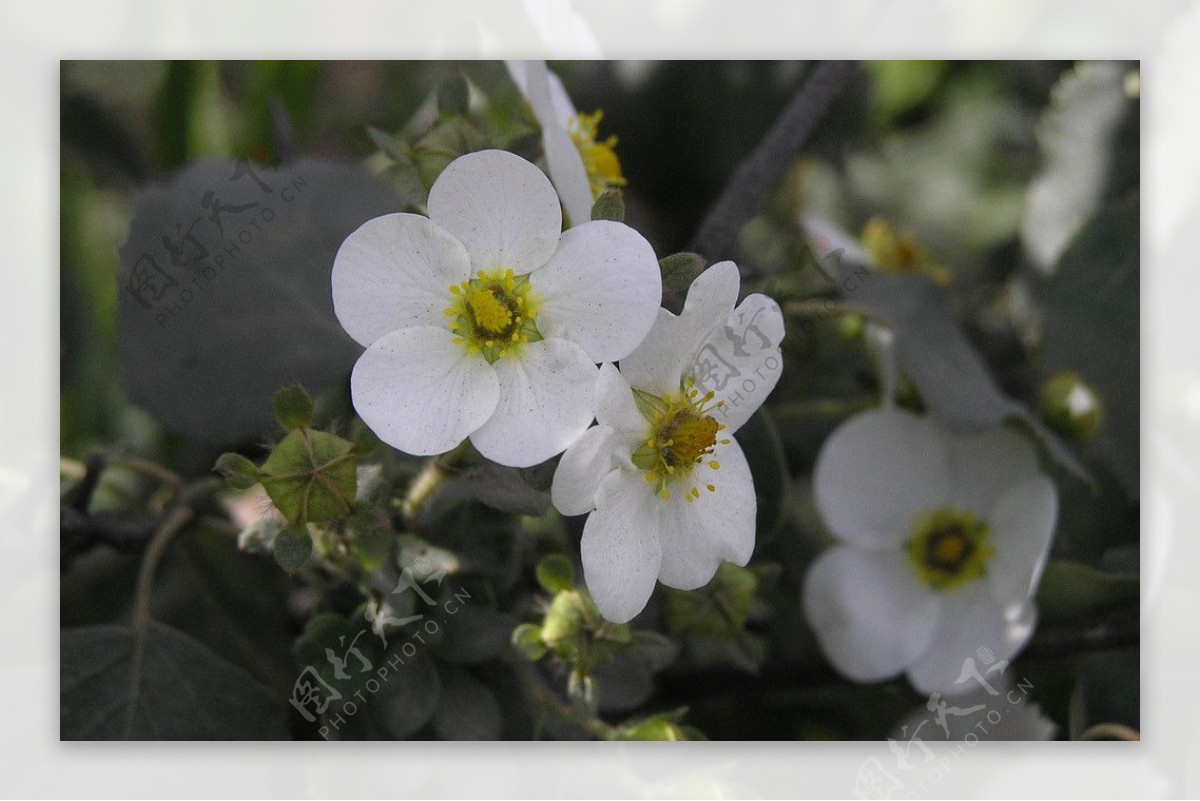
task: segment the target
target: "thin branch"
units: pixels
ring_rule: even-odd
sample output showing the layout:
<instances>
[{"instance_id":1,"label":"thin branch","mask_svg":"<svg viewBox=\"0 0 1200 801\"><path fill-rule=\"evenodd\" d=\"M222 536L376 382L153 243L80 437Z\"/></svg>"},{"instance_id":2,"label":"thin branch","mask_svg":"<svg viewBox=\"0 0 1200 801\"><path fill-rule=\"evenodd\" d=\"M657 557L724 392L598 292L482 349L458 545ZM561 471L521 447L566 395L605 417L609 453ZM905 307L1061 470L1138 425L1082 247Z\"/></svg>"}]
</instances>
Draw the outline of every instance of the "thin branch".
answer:
<instances>
[{"instance_id":1,"label":"thin branch","mask_svg":"<svg viewBox=\"0 0 1200 801\"><path fill-rule=\"evenodd\" d=\"M689 249L714 260L730 257L741 228L753 215L789 164L800 151L854 70L854 61L828 61L819 63L753 154L743 162L704 220Z\"/></svg>"}]
</instances>

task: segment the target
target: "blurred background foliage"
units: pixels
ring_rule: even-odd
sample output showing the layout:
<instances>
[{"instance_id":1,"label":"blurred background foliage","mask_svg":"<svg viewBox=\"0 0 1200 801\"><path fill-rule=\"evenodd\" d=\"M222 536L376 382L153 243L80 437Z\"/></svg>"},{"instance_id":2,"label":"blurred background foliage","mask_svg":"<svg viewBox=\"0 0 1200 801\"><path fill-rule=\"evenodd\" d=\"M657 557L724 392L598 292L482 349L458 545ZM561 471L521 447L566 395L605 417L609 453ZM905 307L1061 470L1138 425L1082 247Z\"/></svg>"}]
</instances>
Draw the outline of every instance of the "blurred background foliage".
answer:
<instances>
[{"instance_id":1,"label":"blurred background foliage","mask_svg":"<svg viewBox=\"0 0 1200 801\"><path fill-rule=\"evenodd\" d=\"M861 316L823 305L839 291L814 264L797 217L817 214L865 240L881 274L924 273L1004 394L1029 410L1080 470L1051 466L1062 500L1052 564L1039 595L1044 630L1018 664L1060 737L1078 736L1100 722L1137 728L1137 638L1109 647L1079 634L1136 617L1138 562L1139 105L1137 64L878 62L861 65L729 253L744 270L743 292L763 291L799 309L789 317L783 378L764 411L739 433L760 493L758 544L749 568L724 567L708 587L689 593L660 588L631 629L599 622L577 580L581 522L547 511L548 468L513 472L456 455L438 464L454 476L432 498L419 497L425 464L378 445L353 420L346 382L356 351L332 318L327 273L341 239L366 218L420 206L437 170L460 152L498 145L537 159L536 127L500 62L162 62L63 62L61 77L61 450L64 458L63 737L206 737L631 738L879 738L924 703L901 681L860 688L826 668L797 602L805 569L828 539L810 501L809 474L822 440L846 417L879 401ZM647 236L660 257L685 250L711 205L811 71L803 62L583 62L554 64L580 111L604 110L601 135L614 134L625 177L625 221ZM285 435L271 417L273 390L296 380L314 399L300 430L330 432L358 449L357 507L377 512L343 518L298 554L281 555L288 534L240 529L270 502L204 483L221 452L239 452L257 464ZM132 262L192 216L206 188L220 185L224 203L252 203L263 186L229 180L239 164L306 187L281 226L246 248L246 267L205 282L206 297L164 321L140 306L125 284ZM287 703L301 670L352 641L372 603L417 563L441 565L446 579L391 615L401 618L464 593L472 600L362 710L333 706L349 722L330 734ZM101 518L134 527L171 507L181 492L195 493L195 517L162 556L151 599L144 669L192 663L192 680L233 711L201 725L173 686L145 686L141 705L159 710L114 729L97 723L88 699L126 678L144 536L130 533L131 546L67 549L67 532ZM396 658L399 645L369 632L356 645L376 668ZM914 409L934 406L929 389L904 381L900 401ZM116 673L100 676L87 665L107 648ZM1091 392L1094 414L1066 401Z\"/></svg>"}]
</instances>

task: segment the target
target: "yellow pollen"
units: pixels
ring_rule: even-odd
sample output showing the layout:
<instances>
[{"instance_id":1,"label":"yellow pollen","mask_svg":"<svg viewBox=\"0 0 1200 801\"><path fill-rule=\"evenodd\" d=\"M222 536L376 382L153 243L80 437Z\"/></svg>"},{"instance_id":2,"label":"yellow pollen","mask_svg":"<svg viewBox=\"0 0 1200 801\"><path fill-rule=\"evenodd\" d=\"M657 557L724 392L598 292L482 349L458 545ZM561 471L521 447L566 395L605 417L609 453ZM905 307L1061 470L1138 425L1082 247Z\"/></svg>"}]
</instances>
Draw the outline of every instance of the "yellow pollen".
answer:
<instances>
[{"instance_id":1,"label":"yellow pollen","mask_svg":"<svg viewBox=\"0 0 1200 801\"><path fill-rule=\"evenodd\" d=\"M603 116L601 111L590 114L578 114L569 121L568 128L571 139L580 153L588 178L593 197L597 197L609 188L623 186L627 182L622 174L619 160L616 155L614 149L617 143L617 137L611 136L601 142L597 140L598 128Z\"/></svg>"},{"instance_id":2,"label":"yellow pollen","mask_svg":"<svg viewBox=\"0 0 1200 801\"><path fill-rule=\"evenodd\" d=\"M709 466L711 469L716 470L720 468L719 462L718 462L714 460L709 462Z\"/></svg>"},{"instance_id":3,"label":"yellow pollen","mask_svg":"<svg viewBox=\"0 0 1200 801\"><path fill-rule=\"evenodd\" d=\"M666 489L662 489L661 496L664 501L670 499L670 492Z\"/></svg>"},{"instance_id":4,"label":"yellow pollen","mask_svg":"<svg viewBox=\"0 0 1200 801\"><path fill-rule=\"evenodd\" d=\"M489 333L500 333L505 331L512 322L513 316L509 309L499 301L491 290L485 290L472 294L467 302L478 326Z\"/></svg>"},{"instance_id":5,"label":"yellow pollen","mask_svg":"<svg viewBox=\"0 0 1200 801\"><path fill-rule=\"evenodd\" d=\"M708 484L706 487L709 492L715 492L716 488L713 484Z\"/></svg>"}]
</instances>

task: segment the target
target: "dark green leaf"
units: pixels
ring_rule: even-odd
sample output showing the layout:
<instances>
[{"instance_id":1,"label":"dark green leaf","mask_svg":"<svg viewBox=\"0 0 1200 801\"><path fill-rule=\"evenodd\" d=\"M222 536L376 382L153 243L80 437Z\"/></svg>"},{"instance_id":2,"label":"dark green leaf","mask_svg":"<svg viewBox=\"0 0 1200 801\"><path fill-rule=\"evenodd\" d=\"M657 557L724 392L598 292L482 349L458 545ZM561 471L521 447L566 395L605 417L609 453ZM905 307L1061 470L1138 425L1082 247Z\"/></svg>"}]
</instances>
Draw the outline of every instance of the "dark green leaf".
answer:
<instances>
[{"instance_id":1,"label":"dark green leaf","mask_svg":"<svg viewBox=\"0 0 1200 801\"><path fill-rule=\"evenodd\" d=\"M441 692L439 706L433 722L434 731L444 740L480 741L500 739L503 732L503 722L499 706L493 692L468 672L462 669L449 666L439 666Z\"/></svg>"},{"instance_id":2,"label":"dark green leaf","mask_svg":"<svg viewBox=\"0 0 1200 801\"><path fill-rule=\"evenodd\" d=\"M784 515L791 484L782 441L772 418L766 408L760 408L736 433L735 438L745 454L753 478L755 493L757 498L756 541L760 543L771 540L774 536Z\"/></svg>"},{"instance_id":3,"label":"dark green leaf","mask_svg":"<svg viewBox=\"0 0 1200 801\"><path fill-rule=\"evenodd\" d=\"M462 73L457 72L442 80L437 92L437 101L439 114L446 116L461 116L467 113L469 106L469 86L465 77Z\"/></svg>"},{"instance_id":4,"label":"dark green leaf","mask_svg":"<svg viewBox=\"0 0 1200 801\"><path fill-rule=\"evenodd\" d=\"M488 606L475 605L469 600L459 606L454 614L446 613L446 617L439 621L443 634L437 648L437 653L440 658L449 662L462 665L475 665L494 659L509 647L511 635L516 623L510 616Z\"/></svg>"},{"instance_id":5,"label":"dark green leaf","mask_svg":"<svg viewBox=\"0 0 1200 801\"><path fill-rule=\"evenodd\" d=\"M372 717L391 737L402 739L412 736L432 719L439 705L441 689L438 673L434 661L416 642L407 641L391 645L382 662L388 669L387 679L370 698ZM405 644L413 655L405 655Z\"/></svg>"},{"instance_id":6,"label":"dark green leaf","mask_svg":"<svg viewBox=\"0 0 1200 801\"><path fill-rule=\"evenodd\" d=\"M119 267L118 341L123 379L131 400L147 408L165 427L204 442L230 445L260 438L272 425L271 399L278 388L296 381L316 391L344 381L361 349L345 333L333 314L330 279L334 257L345 237L368 219L402 209L388 190L357 167L306 158L273 170L245 162L209 160L197 163L164 183L148 187L137 200Z\"/></svg>"},{"instance_id":7,"label":"dark green leaf","mask_svg":"<svg viewBox=\"0 0 1200 801\"><path fill-rule=\"evenodd\" d=\"M1037 591L1036 602L1041 620L1048 623L1077 621L1139 603L1140 585L1136 577L1103 572L1081 564L1059 560L1051 560L1047 565Z\"/></svg>"},{"instance_id":8,"label":"dark green leaf","mask_svg":"<svg viewBox=\"0 0 1200 801\"><path fill-rule=\"evenodd\" d=\"M304 525L293 525L283 529L273 539L273 553L276 562L289 574L294 572L306 563L312 553L313 547L312 538Z\"/></svg>"},{"instance_id":9,"label":"dark green leaf","mask_svg":"<svg viewBox=\"0 0 1200 801\"><path fill-rule=\"evenodd\" d=\"M281 708L249 674L216 656L202 644L170 627L150 621L140 651L133 629L110 625L63 630L61 637L60 737L65 740L235 740L284 739Z\"/></svg>"},{"instance_id":10,"label":"dark green leaf","mask_svg":"<svg viewBox=\"0 0 1200 801\"><path fill-rule=\"evenodd\" d=\"M1089 221L1063 255L1045 290L1046 319L1042 345L1047 372L1074 371L1095 392L1100 404L1100 422L1090 448L1114 471L1129 497L1137 497L1140 477L1140 258L1140 206L1137 196L1107 207Z\"/></svg>"}]
</instances>

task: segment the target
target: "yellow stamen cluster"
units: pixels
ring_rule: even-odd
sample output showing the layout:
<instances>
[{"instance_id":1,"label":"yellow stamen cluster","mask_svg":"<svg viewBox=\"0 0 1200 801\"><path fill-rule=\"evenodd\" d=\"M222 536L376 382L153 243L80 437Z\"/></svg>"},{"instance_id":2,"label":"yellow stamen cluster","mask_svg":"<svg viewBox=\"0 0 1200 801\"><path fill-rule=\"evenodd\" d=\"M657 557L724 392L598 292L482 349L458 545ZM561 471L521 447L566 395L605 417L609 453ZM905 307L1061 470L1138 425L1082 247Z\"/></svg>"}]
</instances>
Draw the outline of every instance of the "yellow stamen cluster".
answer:
<instances>
[{"instance_id":1,"label":"yellow stamen cluster","mask_svg":"<svg viewBox=\"0 0 1200 801\"><path fill-rule=\"evenodd\" d=\"M924 583L936 590L952 590L985 575L988 562L995 552L989 541L990 529L984 522L977 519L972 512L944 507L921 513L913 521L913 535L905 545L910 564Z\"/></svg>"},{"instance_id":2,"label":"yellow stamen cluster","mask_svg":"<svg viewBox=\"0 0 1200 801\"><path fill-rule=\"evenodd\" d=\"M471 353L480 353L491 363L521 348L525 344L543 339L536 326L536 306L527 275L515 276L512 269L497 270L490 274L479 270L477 277L450 287L452 303L444 312L449 321L449 329L458 335L453 342L466 348Z\"/></svg>"},{"instance_id":3,"label":"yellow stamen cluster","mask_svg":"<svg viewBox=\"0 0 1200 801\"><path fill-rule=\"evenodd\" d=\"M626 185L626 180L622 174L620 164L614 149L617 143L617 136L610 136L602 141L597 140L598 128L603 116L601 110L591 114L576 114L569 122L568 131L582 158L588 177L593 197L597 197L608 189Z\"/></svg>"},{"instance_id":4,"label":"yellow stamen cluster","mask_svg":"<svg viewBox=\"0 0 1200 801\"><path fill-rule=\"evenodd\" d=\"M691 379L679 394L661 398L635 390L635 399L640 410L649 423L645 439L632 455L633 464L645 472L645 479L664 501L671 498L671 485L681 482L688 485L684 497L690 504L700 497L700 487L692 484L696 468L703 465L718 443L729 444L729 439L718 439L718 433L726 428L708 413L725 405L723 400L713 403L713 391L701 396ZM708 469L719 470L719 462L707 460ZM705 482L704 486L710 494L717 490L714 484Z\"/></svg>"}]
</instances>

